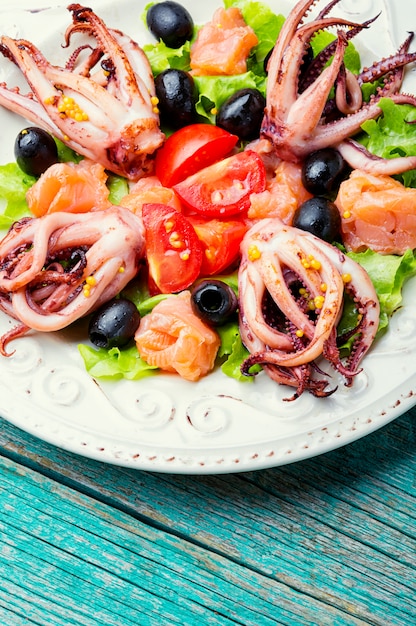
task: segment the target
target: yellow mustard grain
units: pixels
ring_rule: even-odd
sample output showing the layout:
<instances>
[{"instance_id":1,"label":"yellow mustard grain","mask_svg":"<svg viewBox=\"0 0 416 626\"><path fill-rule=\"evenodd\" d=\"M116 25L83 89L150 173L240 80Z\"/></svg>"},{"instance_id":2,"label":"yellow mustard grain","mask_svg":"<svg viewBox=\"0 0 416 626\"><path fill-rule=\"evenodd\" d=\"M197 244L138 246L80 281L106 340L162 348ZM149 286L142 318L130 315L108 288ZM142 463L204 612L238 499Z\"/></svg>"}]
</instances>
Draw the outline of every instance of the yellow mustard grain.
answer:
<instances>
[{"instance_id":1,"label":"yellow mustard grain","mask_svg":"<svg viewBox=\"0 0 416 626\"><path fill-rule=\"evenodd\" d=\"M258 260L261 256L261 252L257 246L258 245L252 244L251 244L248 249L248 257L250 261Z\"/></svg>"},{"instance_id":2,"label":"yellow mustard grain","mask_svg":"<svg viewBox=\"0 0 416 626\"><path fill-rule=\"evenodd\" d=\"M87 276L85 280L86 284L91 287L91 286L95 286L97 282L95 277L92 275L88 276Z\"/></svg>"},{"instance_id":3,"label":"yellow mustard grain","mask_svg":"<svg viewBox=\"0 0 416 626\"><path fill-rule=\"evenodd\" d=\"M324 304L325 300L324 296L321 296L319 295L314 298L314 304L316 309L321 309Z\"/></svg>"},{"instance_id":4,"label":"yellow mustard grain","mask_svg":"<svg viewBox=\"0 0 416 626\"><path fill-rule=\"evenodd\" d=\"M64 116L79 122L84 121L88 121L88 115L75 101L71 96L61 96L58 102L57 107L58 111L61 115L61 117Z\"/></svg>"}]
</instances>

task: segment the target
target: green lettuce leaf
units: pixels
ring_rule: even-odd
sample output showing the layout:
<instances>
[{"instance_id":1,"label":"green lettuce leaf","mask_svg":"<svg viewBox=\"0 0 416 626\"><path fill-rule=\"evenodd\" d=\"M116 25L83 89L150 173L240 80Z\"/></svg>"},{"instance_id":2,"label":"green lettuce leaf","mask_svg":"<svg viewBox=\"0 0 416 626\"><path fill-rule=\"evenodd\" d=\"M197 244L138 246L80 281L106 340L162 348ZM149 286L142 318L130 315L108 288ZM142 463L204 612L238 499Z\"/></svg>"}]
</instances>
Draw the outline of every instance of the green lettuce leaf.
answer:
<instances>
[{"instance_id":1,"label":"green lettuce leaf","mask_svg":"<svg viewBox=\"0 0 416 626\"><path fill-rule=\"evenodd\" d=\"M25 216L31 215L26 201L26 193L37 179L24 173L15 162L4 165L0 165L0 202L3 202L4 207L0 216L0 229L9 229L14 222Z\"/></svg>"},{"instance_id":2,"label":"green lettuce leaf","mask_svg":"<svg viewBox=\"0 0 416 626\"><path fill-rule=\"evenodd\" d=\"M416 156L416 123L410 123L416 121L416 108L409 105L397 104L388 98L382 98L379 103L383 113L377 120L369 120L363 123L362 128L365 134L360 137L360 141L372 153L383 158L394 158L400 156ZM416 169L405 173L399 177L406 186L416 187Z\"/></svg>"},{"instance_id":3,"label":"green lettuce leaf","mask_svg":"<svg viewBox=\"0 0 416 626\"><path fill-rule=\"evenodd\" d=\"M153 296L150 294L147 282L144 276L137 280L133 281L121 292L120 296L131 300L136 305L141 317L151 312L158 303L168 297L168 294L158 294Z\"/></svg>"},{"instance_id":4,"label":"green lettuce leaf","mask_svg":"<svg viewBox=\"0 0 416 626\"><path fill-rule=\"evenodd\" d=\"M381 255L368 249L364 252L358 253L349 252L348 256L360 264L367 272L374 286L378 296L380 304L380 318L379 331L385 330L389 324L389 319L397 309L401 306L403 295L403 286L408 279L416 274L416 256L414 251L410 250L406 251L404 255L400 256L392 255Z\"/></svg>"},{"instance_id":5,"label":"green lettuce leaf","mask_svg":"<svg viewBox=\"0 0 416 626\"><path fill-rule=\"evenodd\" d=\"M348 42L344 57L345 67L355 74L358 74L361 70L361 62L359 53L352 42ZM336 39L335 35L327 31L318 31L311 40L311 45L314 56L315 56L325 48L329 44Z\"/></svg>"},{"instance_id":6,"label":"green lettuce leaf","mask_svg":"<svg viewBox=\"0 0 416 626\"><path fill-rule=\"evenodd\" d=\"M58 160L61 162L74 162L76 163L82 160L84 157L66 145L60 140L56 138L54 138L58 151Z\"/></svg>"},{"instance_id":7,"label":"green lettuce leaf","mask_svg":"<svg viewBox=\"0 0 416 626\"><path fill-rule=\"evenodd\" d=\"M249 353L242 343L238 325L238 322L231 322L221 326L216 329L221 339L221 344L217 356L218 361L221 363L221 369L224 374L241 382L248 382L253 380L253 376L244 376L241 372L241 365L245 359L249 356Z\"/></svg>"},{"instance_id":8,"label":"green lettuce leaf","mask_svg":"<svg viewBox=\"0 0 416 626\"><path fill-rule=\"evenodd\" d=\"M106 184L110 191L109 196L109 200L113 205L118 205L120 201L123 197L129 193L129 185L127 180L123 177L113 174L109 174L107 179Z\"/></svg>"},{"instance_id":9,"label":"green lettuce leaf","mask_svg":"<svg viewBox=\"0 0 416 626\"><path fill-rule=\"evenodd\" d=\"M152 374L157 368L149 365L141 358L135 345L125 349L113 348L107 350L102 348L96 349L84 344L79 344L78 349L83 359L86 369L91 376L95 378L109 378L116 379L125 378L131 380L137 380Z\"/></svg>"},{"instance_id":10,"label":"green lettuce leaf","mask_svg":"<svg viewBox=\"0 0 416 626\"><path fill-rule=\"evenodd\" d=\"M147 44L142 47L150 63L152 71L155 76L167 69L177 69L187 71L190 69L190 42L186 42L184 45L177 49L170 48L162 42L158 42L154 44Z\"/></svg>"}]
</instances>

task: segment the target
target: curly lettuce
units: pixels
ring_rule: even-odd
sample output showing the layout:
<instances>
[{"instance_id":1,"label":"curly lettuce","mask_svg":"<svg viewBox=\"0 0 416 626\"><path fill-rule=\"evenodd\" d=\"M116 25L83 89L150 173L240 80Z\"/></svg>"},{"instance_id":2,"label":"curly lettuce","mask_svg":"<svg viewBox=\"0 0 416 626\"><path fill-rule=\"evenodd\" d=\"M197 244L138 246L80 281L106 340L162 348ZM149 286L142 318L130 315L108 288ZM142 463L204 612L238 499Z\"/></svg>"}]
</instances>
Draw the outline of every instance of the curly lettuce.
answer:
<instances>
[{"instance_id":1,"label":"curly lettuce","mask_svg":"<svg viewBox=\"0 0 416 626\"><path fill-rule=\"evenodd\" d=\"M380 315L379 332L383 331L387 328L390 318L394 313L401 306L403 298L403 287L407 280L416 274L416 256L415 252L409 249L402 256L394 255L382 255L369 249L365 251L357 253L349 252L348 256L361 265L367 272L375 288L380 304Z\"/></svg>"},{"instance_id":2,"label":"curly lettuce","mask_svg":"<svg viewBox=\"0 0 416 626\"><path fill-rule=\"evenodd\" d=\"M378 119L368 120L362 124L363 134L359 137L360 141L372 154L384 158L393 158L403 156L416 156L416 107L405 104L396 104L389 98L383 98L378 102L383 114ZM404 185L410 187L416 187L416 170L411 170L399 176Z\"/></svg>"},{"instance_id":3,"label":"curly lettuce","mask_svg":"<svg viewBox=\"0 0 416 626\"><path fill-rule=\"evenodd\" d=\"M115 347L108 350L103 348L96 349L88 345L83 344L79 344L78 349L83 360L85 368L90 375L95 378L101 378L116 379L125 378L129 380L137 380L152 374L158 369L149 365L141 358L135 345L122 349Z\"/></svg>"},{"instance_id":4,"label":"curly lettuce","mask_svg":"<svg viewBox=\"0 0 416 626\"><path fill-rule=\"evenodd\" d=\"M35 178L24 173L15 162L0 166L0 200L3 204L3 210L0 216L0 230L8 230L13 223L23 217L31 215L26 200L26 193L36 180Z\"/></svg>"}]
</instances>

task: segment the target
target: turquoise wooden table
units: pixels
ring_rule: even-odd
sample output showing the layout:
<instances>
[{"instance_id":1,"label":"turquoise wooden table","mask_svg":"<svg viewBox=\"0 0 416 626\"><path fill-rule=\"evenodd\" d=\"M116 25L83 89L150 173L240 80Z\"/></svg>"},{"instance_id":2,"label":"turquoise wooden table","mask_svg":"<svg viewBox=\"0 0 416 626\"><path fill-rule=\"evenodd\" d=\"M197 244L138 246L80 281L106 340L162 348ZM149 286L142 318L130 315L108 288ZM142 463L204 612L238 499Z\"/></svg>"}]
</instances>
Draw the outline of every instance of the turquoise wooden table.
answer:
<instances>
[{"instance_id":1,"label":"turquoise wooden table","mask_svg":"<svg viewBox=\"0 0 416 626\"><path fill-rule=\"evenodd\" d=\"M86 625L90 626L203 625L357 625L410 626L416 624L416 446L415 409L361 440L314 458L278 468L240 474L204 476L156 474L104 464L55 448L2 421L0 439L0 624L10 626L26 624L61 626Z\"/></svg>"}]
</instances>

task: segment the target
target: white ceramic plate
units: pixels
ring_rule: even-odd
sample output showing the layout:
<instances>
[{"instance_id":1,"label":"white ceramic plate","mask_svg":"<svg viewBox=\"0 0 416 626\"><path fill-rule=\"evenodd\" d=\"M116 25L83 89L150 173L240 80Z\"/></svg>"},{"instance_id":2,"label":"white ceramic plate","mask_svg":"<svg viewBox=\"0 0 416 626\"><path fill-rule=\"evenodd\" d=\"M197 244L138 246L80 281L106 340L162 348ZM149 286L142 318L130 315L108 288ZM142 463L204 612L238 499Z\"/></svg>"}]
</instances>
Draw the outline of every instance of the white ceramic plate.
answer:
<instances>
[{"instance_id":1,"label":"white ceramic plate","mask_svg":"<svg viewBox=\"0 0 416 626\"><path fill-rule=\"evenodd\" d=\"M31 334L14 343L15 355L0 360L0 413L13 424L57 446L98 460L145 470L182 473L217 473L252 470L280 465L320 454L364 436L392 420L415 404L416 382L416 362L413 355L416 348L416 282L411 281L406 285L403 308L394 315L388 332L365 359L364 370L349 390L341 382L338 391L328 399L316 399L306 393L293 403L283 401L291 392L260 374L253 383L238 383L217 371L197 383L188 383L173 375L159 375L136 382L124 381L113 383L92 380L84 369L76 345L85 340L81 326L54 334ZM25 36L39 44L48 58L59 61L63 31L70 20L65 4L47 0L12 2L0 9L0 31L15 37ZM361 21L383 11L375 25L358 40L365 61L391 53L405 36L411 10L416 18L416 8L406 7L406 17L400 0L342 0L336 11ZM144 3L131 0L94 0L88 2L111 26L121 28L142 44L151 39L142 26L140 16ZM0 163L13 160L13 144L16 133L28 123L1 109L0 122L2 132ZM219 3L215 0L202 2L184 1L197 23L208 20ZM0 59L0 80L16 80L10 64ZM271 0L270 5L285 14L295 2ZM8 330L13 322L0 313L0 333ZM409 72L406 89L416 91L416 80Z\"/></svg>"}]
</instances>

